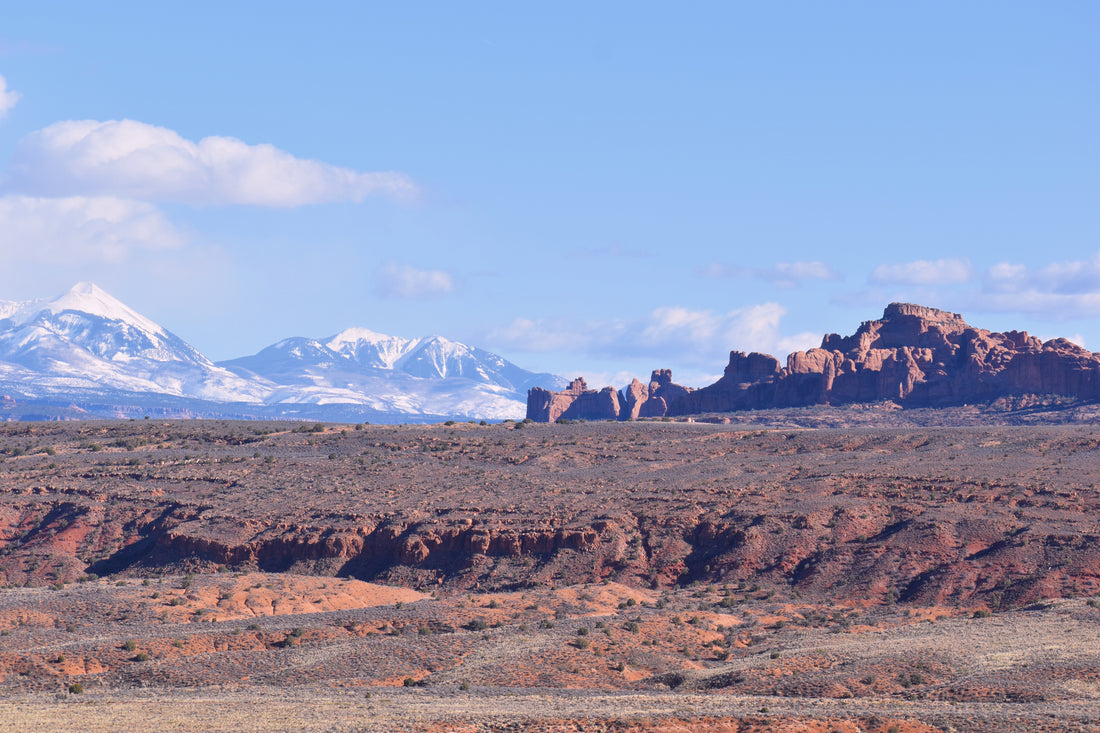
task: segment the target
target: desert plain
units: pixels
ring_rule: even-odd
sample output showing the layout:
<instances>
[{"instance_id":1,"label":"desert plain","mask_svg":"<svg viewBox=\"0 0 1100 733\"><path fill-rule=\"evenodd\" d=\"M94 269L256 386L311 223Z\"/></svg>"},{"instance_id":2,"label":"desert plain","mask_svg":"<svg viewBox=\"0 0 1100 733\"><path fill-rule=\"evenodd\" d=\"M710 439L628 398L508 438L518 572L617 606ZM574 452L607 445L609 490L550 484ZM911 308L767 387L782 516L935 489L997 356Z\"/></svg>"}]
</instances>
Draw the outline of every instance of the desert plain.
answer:
<instances>
[{"instance_id":1,"label":"desert plain","mask_svg":"<svg viewBox=\"0 0 1100 733\"><path fill-rule=\"evenodd\" d=\"M903 411L880 405L761 412L694 422L448 424L411 426L153 420L0 424L0 731L53 730L862 731L1088 731L1100 729L1100 432L1092 413L1041 409Z\"/></svg>"}]
</instances>

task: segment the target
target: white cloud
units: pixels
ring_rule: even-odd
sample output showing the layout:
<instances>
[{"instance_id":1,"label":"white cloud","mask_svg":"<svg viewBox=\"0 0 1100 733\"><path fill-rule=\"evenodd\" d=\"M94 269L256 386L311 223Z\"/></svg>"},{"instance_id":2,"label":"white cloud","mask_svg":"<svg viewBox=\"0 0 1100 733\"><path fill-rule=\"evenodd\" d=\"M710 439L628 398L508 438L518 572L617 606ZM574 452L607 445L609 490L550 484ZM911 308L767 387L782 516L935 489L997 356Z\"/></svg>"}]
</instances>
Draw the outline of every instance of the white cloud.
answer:
<instances>
[{"instance_id":1,"label":"white cloud","mask_svg":"<svg viewBox=\"0 0 1100 733\"><path fill-rule=\"evenodd\" d=\"M770 268L762 269L744 267L719 263L713 263L697 271L702 276L717 278L737 278L763 280L768 281L781 288L792 288L805 280L839 280L841 276L825 263L820 261L798 261L786 263L778 263Z\"/></svg>"},{"instance_id":2,"label":"white cloud","mask_svg":"<svg viewBox=\"0 0 1100 733\"><path fill-rule=\"evenodd\" d=\"M7 89L7 83L3 76L0 76L0 117L5 116L15 105L21 98L22 95L18 92Z\"/></svg>"},{"instance_id":3,"label":"white cloud","mask_svg":"<svg viewBox=\"0 0 1100 733\"><path fill-rule=\"evenodd\" d=\"M235 138L214 136L193 142L166 128L130 120L110 121L61 121L28 135L18 144L12 160L8 188L12 191L51 196L106 195L151 201L169 201L203 205L231 204L288 207L327 202L356 201L379 194L402 198L415 196L417 186L404 174L391 172L363 173L314 160L298 158L269 144L249 145Z\"/></svg>"},{"instance_id":4,"label":"white cloud","mask_svg":"<svg viewBox=\"0 0 1100 733\"><path fill-rule=\"evenodd\" d=\"M975 303L975 308L988 311L1032 313L1054 319L1100 316L1100 252L1090 260L1057 261L1036 269L1024 265L1004 262L995 264L988 269L983 280L984 295Z\"/></svg>"},{"instance_id":5,"label":"white cloud","mask_svg":"<svg viewBox=\"0 0 1100 733\"><path fill-rule=\"evenodd\" d=\"M922 260L893 265L880 265L874 268L870 277L871 282L878 284L935 285L960 284L970 282L973 277L973 268L968 260L956 258L948 258L932 261Z\"/></svg>"},{"instance_id":6,"label":"white cloud","mask_svg":"<svg viewBox=\"0 0 1100 733\"><path fill-rule=\"evenodd\" d=\"M377 282L378 290L383 296L406 299L426 299L446 295L455 289L454 275L442 270L425 270L390 262L383 265L377 272Z\"/></svg>"},{"instance_id":7,"label":"white cloud","mask_svg":"<svg viewBox=\"0 0 1100 733\"><path fill-rule=\"evenodd\" d=\"M809 341L808 334L782 336L779 323L787 311L776 303L766 303L723 313L672 306L654 309L644 318L633 320L616 319L577 321L563 318L535 320L519 318L487 335L486 342L504 348L533 352L564 351L610 360L633 358L652 359L657 366L673 360L684 366L713 369L726 364L730 350L755 351L784 355L790 345L808 343L815 346L821 342L819 334Z\"/></svg>"},{"instance_id":8,"label":"white cloud","mask_svg":"<svg viewBox=\"0 0 1100 733\"><path fill-rule=\"evenodd\" d=\"M147 203L111 197L38 198L23 196L2 196L0 200L0 258L7 264L21 262L68 265L95 262L121 262L135 249L162 249L183 246L186 236L170 223L156 207Z\"/></svg>"},{"instance_id":9,"label":"white cloud","mask_svg":"<svg viewBox=\"0 0 1100 733\"><path fill-rule=\"evenodd\" d=\"M806 351L812 348L816 348L820 347L823 339L821 334L810 332L803 332L786 337L780 338L777 343L776 353L782 355L798 351Z\"/></svg>"}]
</instances>

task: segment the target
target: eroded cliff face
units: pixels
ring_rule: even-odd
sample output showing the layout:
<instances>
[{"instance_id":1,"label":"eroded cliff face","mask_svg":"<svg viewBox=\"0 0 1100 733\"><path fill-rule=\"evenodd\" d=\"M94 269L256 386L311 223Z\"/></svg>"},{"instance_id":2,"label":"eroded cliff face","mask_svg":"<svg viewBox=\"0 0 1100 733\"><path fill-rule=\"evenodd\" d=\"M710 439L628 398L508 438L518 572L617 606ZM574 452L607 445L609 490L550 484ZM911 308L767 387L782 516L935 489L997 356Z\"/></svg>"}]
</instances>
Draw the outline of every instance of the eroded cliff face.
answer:
<instances>
[{"instance_id":1,"label":"eroded cliff face","mask_svg":"<svg viewBox=\"0 0 1100 733\"><path fill-rule=\"evenodd\" d=\"M820 348L789 354L785 368L771 355L733 351L723 377L713 385L696 390L665 384L643 394L635 383L628 388L625 400L628 409L614 417L651 417L828 404L891 401L910 407L942 406L988 401L1006 396L1030 394L1058 395L1083 400L1100 399L1100 357L1063 338L1044 342L1019 330L999 333L969 326L959 314L907 303L891 303L880 320L864 322L852 336L825 335ZM611 415L593 415L607 420Z\"/></svg>"},{"instance_id":2,"label":"eroded cliff face","mask_svg":"<svg viewBox=\"0 0 1100 733\"><path fill-rule=\"evenodd\" d=\"M933 602L1015 604L1043 597L1100 592L1100 542L1095 519L1100 508L1100 438L1090 426L976 428L812 430L740 430L727 426L672 423L585 424L518 429L513 425L331 428L303 433L278 425L137 422L0 426L0 584L50 585L87 575L143 575L220 569L278 571L344 576L421 587L503 589L609 581L652 588L736 581L797 590L806 597ZM750 372L770 369L767 361L756 360Z\"/></svg>"},{"instance_id":3,"label":"eroded cliff face","mask_svg":"<svg viewBox=\"0 0 1100 733\"><path fill-rule=\"evenodd\" d=\"M882 320L864 322L853 336L825 335L820 348L790 354L783 370L771 365L771 357L733 353L724 379L672 405L669 415L718 410L852 403L891 400L906 406L937 406L984 401L1015 394L1052 394L1088 400L1100 398L1100 357L1062 338L1043 343L1024 332L997 333L969 326L959 314L911 304L893 303L886 308Z\"/></svg>"},{"instance_id":4,"label":"eroded cliff face","mask_svg":"<svg viewBox=\"0 0 1100 733\"><path fill-rule=\"evenodd\" d=\"M560 419L617 419L621 410L621 395L611 387L606 387L600 390L590 390L583 378L577 377L566 390L554 392L538 387L529 390L528 396L527 417L538 422L554 422Z\"/></svg>"},{"instance_id":5,"label":"eroded cliff face","mask_svg":"<svg viewBox=\"0 0 1100 733\"><path fill-rule=\"evenodd\" d=\"M554 422L560 419L606 420L631 419L642 417L659 417L669 414L672 405L691 392L690 388L673 383L671 369L654 370L648 386L635 379L623 390L617 392L610 386L598 391L588 389L584 379L576 378L565 391L553 392L539 388L529 390L527 417L538 422Z\"/></svg>"}]
</instances>

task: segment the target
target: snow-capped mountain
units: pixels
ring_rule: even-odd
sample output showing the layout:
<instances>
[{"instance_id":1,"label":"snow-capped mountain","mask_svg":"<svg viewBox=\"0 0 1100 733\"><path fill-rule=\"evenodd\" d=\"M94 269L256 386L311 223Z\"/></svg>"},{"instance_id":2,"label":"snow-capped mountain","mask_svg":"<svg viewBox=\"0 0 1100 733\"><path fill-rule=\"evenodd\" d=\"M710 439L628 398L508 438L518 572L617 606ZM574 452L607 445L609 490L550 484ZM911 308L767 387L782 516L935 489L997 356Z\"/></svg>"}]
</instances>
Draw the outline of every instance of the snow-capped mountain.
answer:
<instances>
[{"instance_id":1,"label":"snow-capped mountain","mask_svg":"<svg viewBox=\"0 0 1100 733\"><path fill-rule=\"evenodd\" d=\"M243 378L257 378L281 385L274 401L319 404L361 404L383 412L501 418L522 416L516 405L524 405L529 387L548 385L557 390L565 381L554 375L528 372L493 353L436 336L409 340L354 327L326 339L289 338L266 348L256 355L218 363Z\"/></svg>"},{"instance_id":2,"label":"snow-capped mountain","mask_svg":"<svg viewBox=\"0 0 1100 733\"><path fill-rule=\"evenodd\" d=\"M56 394L67 389L103 389L156 393L218 401L260 402L272 386L241 378L216 365L183 340L128 307L91 283L79 283L64 295L49 301L0 302L0 360L4 363L0 376L18 377L23 392Z\"/></svg>"},{"instance_id":3,"label":"snow-capped mountain","mask_svg":"<svg viewBox=\"0 0 1100 733\"><path fill-rule=\"evenodd\" d=\"M57 299L0 303L0 393L24 400L95 406L96 414L131 415L153 405L157 415L285 417L340 420L426 420L450 417L497 419L523 417L528 387L560 388L565 382L555 375L530 373L494 354L439 337L404 339L354 327L327 339L289 338L248 357L214 364L189 344L90 283L81 283Z\"/></svg>"}]
</instances>

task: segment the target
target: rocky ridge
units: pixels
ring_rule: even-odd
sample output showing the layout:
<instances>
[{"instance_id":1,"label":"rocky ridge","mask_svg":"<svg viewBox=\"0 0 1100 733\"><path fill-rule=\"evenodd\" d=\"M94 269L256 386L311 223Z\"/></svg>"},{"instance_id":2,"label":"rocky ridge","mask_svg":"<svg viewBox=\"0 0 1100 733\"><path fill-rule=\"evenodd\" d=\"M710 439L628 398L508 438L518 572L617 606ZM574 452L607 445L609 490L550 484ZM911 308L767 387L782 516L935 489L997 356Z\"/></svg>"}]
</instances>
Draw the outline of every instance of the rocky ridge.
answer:
<instances>
[{"instance_id":1,"label":"rocky ridge","mask_svg":"<svg viewBox=\"0 0 1100 733\"><path fill-rule=\"evenodd\" d=\"M851 337L827 333L820 348L791 353L784 368L773 355L732 351L722 379L697 391L672 383L670 370L654 371L648 390L635 380L623 393L607 388L597 393L583 388L554 393L533 388L529 393L527 418L543 422L564 418L611 419L675 416L714 412L891 401L906 407L950 406L1029 394L1056 395L1086 401L1100 399L1100 356L1061 337L1044 342L1022 331L993 332L968 325L960 314L908 303L890 303L880 320L865 321ZM592 399L588 394L608 396Z\"/></svg>"}]
</instances>

